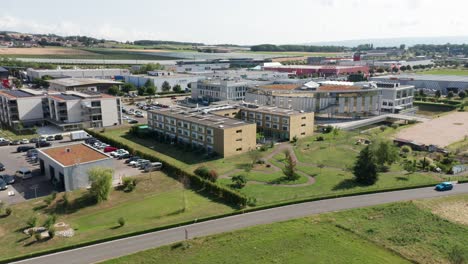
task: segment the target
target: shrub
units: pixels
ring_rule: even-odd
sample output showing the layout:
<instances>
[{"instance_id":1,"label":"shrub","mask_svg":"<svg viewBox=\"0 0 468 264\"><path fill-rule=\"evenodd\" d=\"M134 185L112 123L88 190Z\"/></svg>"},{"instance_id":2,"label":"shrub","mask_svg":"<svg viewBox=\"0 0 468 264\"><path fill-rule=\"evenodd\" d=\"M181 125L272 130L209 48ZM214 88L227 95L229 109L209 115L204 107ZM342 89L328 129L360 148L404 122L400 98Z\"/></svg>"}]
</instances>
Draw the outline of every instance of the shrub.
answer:
<instances>
[{"instance_id":1,"label":"shrub","mask_svg":"<svg viewBox=\"0 0 468 264\"><path fill-rule=\"evenodd\" d=\"M411 147L407 146L402 146L401 148L401 152L404 153L408 154L412 152L412 151Z\"/></svg>"},{"instance_id":2,"label":"shrub","mask_svg":"<svg viewBox=\"0 0 468 264\"><path fill-rule=\"evenodd\" d=\"M137 182L136 179L133 179L129 177L124 177L122 182L123 190L126 192L130 192L134 190L136 186Z\"/></svg>"},{"instance_id":3,"label":"shrub","mask_svg":"<svg viewBox=\"0 0 468 264\"><path fill-rule=\"evenodd\" d=\"M33 228L31 227L35 227L37 224L38 219L37 218L36 216L31 216L27 221L27 226Z\"/></svg>"},{"instance_id":4,"label":"shrub","mask_svg":"<svg viewBox=\"0 0 468 264\"><path fill-rule=\"evenodd\" d=\"M34 235L37 242L40 242L42 238L41 233L35 233L35 235Z\"/></svg>"},{"instance_id":5,"label":"shrub","mask_svg":"<svg viewBox=\"0 0 468 264\"><path fill-rule=\"evenodd\" d=\"M390 126L394 129L396 129L400 126L398 124L394 123Z\"/></svg>"},{"instance_id":6,"label":"shrub","mask_svg":"<svg viewBox=\"0 0 468 264\"><path fill-rule=\"evenodd\" d=\"M334 127L330 125L328 125L322 129L323 133L327 133L325 134L330 133L332 132Z\"/></svg>"},{"instance_id":7,"label":"shrub","mask_svg":"<svg viewBox=\"0 0 468 264\"><path fill-rule=\"evenodd\" d=\"M54 238L55 236L55 230L52 226L51 228L49 228L48 232L50 239Z\"/></svg>"},{"instance_id":8,"label":"shrub","mask_svg":"<svg viewBox=\"0 0 468 264\"><path fill-rule=\"evenodd\" d=\"M419 164L423 170L428 168L433 162L432 159L425 157L423 158L418 161L419 163Z\"/></svg>"},{"instance_id":9,"label":"shrub","mask_svg":"<svg viewBox=\"0 0 468 264\"><path fill-rule=\"evenodd\" d=\"M62 204L65 209L69 207L70 203L68 195L68 193L65 193L62 198Z\"/></svg>"},{"instance_id":10,"label":"shrub","mask_svg":"<svg viewBox=\"0 0 468 264\"><path fill-rule=\"evenodd\" d=\"M7 216L11 215L12 211L13 210L9 207L8 206L5 210L5 215Z\"/></svg>"},{"instance_id":11,"label":"shrub","mask_svg":"<svg viewBox=\"0 0 468 264\"><path fill-rule=\"evenodd\" d=\"M246 183L247 185L247 180L245 176L243 175L236 175L231 178L232 184L233 182L233 187L240 189L244 187L245 187Z\"/></svg>"},{"instance_id":12,"label":"shrub","mask_svg":"<svg viewBox=\"0 0 468 264\"><path fill-rule=\"evenodd\" d=\"M47 219L44 224L44 227L49 228L55 224L56 220L56 216L57 215L54 214L50 215Z\"/></svg>"},{"instance_id":13,"label":"shrub","mask_svg":"<svg viewBox=\"0 0 468 264\"><path fill-rule=\"evenodd\" d=\"M318 136L316 139L316 141L324 141L324 137L322 136Z\"/></svg>"},{"instance_id":14,"label":"shrub","mask_svg":"<svg viewBox=\"0 0 468 264\"><path fill-rule=\"evenodd\" d=\"M126 223L125 219L122 217L121 216L118 220L118 223L120 227L123 227Z\"/></svg>"},{"instance_id":15,"label":"shrub","mask_svg":"<svg viewBox=\"0 0 468 264\"><path fill-rule=\"evenodd\" d=\"M382 132L386 130L387 128L387 126L383 125L379 127Z\"/></svg>"},{"instance_id":16,"label":"shrub","mask_svg":"<svg viewBox=\"0 0 468 264\"><path fill-rule=\"evenodd\" d=\"M218 173L214 170L210 170L209 174L209 178L208 179L212 182L216 182L218 178Z\"/></svg>"}]
</instances>

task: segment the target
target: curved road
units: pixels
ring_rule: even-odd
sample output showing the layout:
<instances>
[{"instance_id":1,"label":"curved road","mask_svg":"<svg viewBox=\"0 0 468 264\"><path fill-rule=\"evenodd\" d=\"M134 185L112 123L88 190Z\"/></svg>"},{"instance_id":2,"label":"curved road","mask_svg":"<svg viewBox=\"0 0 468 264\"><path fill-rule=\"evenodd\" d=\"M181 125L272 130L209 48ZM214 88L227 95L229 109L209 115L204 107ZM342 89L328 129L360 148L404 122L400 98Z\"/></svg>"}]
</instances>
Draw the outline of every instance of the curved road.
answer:
<instances>
[{"instance_id":1,"label":"curved road","mask_svg":"<svg viewBox=\"0 0 468 264\"><path fill-rule=\"evenodd\" d=\"M323 200L280 207L227 217L223 218L141 235L112 241L43 256L24 260L14 263L47 264L56 264L63 263L72 264L93 263L134 253L140 251L165 245L184 240L186 229L190 239L191 238L211 235L235 230L256 225L267 224L322 213L376 205L394 202L468 193L468 184L460 184L455 186L453 190L448 192L435 192L432 187L381 193Z\"/></svg>"}]
</instances>

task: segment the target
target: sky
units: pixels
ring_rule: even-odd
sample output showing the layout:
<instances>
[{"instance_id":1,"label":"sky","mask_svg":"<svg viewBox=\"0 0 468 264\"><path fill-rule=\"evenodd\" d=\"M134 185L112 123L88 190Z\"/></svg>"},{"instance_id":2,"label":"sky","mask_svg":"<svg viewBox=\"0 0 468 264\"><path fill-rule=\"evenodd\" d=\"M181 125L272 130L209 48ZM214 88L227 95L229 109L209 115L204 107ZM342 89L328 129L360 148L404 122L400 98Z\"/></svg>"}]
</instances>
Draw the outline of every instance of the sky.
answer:
<instances>
[{"instance_id":1,"label":"sky","mask_svg":"<svg viewBox=\"0 0 468 264\"><path fill-rule=\"evenodd\" d=\"M52 33L60 35L83 35L121 41L131 41L141 39L166 40L198 42L209 44L239 44L248 45L265 43L282 44L295 44L356 39L410 37L458 36L468 35L468 24L467 13L468 1L463 0L283 0L112 0L5 0L1 2L0 15L0 30L16 31L27 33Z\"/></svg>"}]
</instances>

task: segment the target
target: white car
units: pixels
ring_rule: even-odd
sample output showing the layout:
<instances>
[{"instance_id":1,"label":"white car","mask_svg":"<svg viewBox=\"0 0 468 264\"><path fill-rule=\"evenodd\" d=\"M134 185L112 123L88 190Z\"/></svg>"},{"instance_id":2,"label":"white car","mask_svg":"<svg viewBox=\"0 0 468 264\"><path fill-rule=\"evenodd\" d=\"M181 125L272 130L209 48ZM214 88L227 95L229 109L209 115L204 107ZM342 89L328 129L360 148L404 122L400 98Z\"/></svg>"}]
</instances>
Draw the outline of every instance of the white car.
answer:
<instances>
[{"instance_id":1,"label":"white car","mask_svg":"<svg viewBox=\"0 0 468 264\"><path fill-rule=\"evenodd\" d=\"M127 164L130 166L134 167L135 166L143 160L144 159L139 159L131 161Z\"/></svg>"},{"instance_id":2,"label":"white car","mask_svg":"<svg viewBox=\"0 0 468 264\"><path fill-rule=\"evenodd\" d=\"M29 142L29 140L27 139L22 139L20 142L20 144L28 144Z\"/></svg>"},{"instance_id":3,"label":"white car","mask_svg":"<svg viewBox=\"0 0 468 264\"><path fill-rule=\"evenodd\" d=\"M129 154L129 152L124 149L118 149L118 150L111 152L110 155L117 158L118 157L124 154Z\"/></svg>"}]
</instances>

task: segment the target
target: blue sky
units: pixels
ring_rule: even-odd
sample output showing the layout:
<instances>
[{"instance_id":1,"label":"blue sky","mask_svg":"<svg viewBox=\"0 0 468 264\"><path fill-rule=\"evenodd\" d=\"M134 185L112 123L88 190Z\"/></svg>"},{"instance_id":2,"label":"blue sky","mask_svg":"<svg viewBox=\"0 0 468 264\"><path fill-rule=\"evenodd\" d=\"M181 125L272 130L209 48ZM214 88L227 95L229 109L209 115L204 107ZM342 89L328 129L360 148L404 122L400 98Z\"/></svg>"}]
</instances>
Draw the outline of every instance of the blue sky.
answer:
<instances>
[{"instance_id":1,"label":"blue sky","mask_svg":"<svg viewBox=\"0 0 468 264\"><path fill-rule=\"evenodd\" d=\"M228 43L243 44L276 43L276 44L313 42L371 38L449 36L468 35L468 20L466 16L468 1L464 0L290 0L192 0L132 0L7 0L2 2L0 13L0 30L10 30L33 33L53 33L63 35L85 35L122 41L141 39L152 39L202 42L212 44Z\"/></svg>"}]
</instances>

